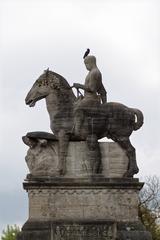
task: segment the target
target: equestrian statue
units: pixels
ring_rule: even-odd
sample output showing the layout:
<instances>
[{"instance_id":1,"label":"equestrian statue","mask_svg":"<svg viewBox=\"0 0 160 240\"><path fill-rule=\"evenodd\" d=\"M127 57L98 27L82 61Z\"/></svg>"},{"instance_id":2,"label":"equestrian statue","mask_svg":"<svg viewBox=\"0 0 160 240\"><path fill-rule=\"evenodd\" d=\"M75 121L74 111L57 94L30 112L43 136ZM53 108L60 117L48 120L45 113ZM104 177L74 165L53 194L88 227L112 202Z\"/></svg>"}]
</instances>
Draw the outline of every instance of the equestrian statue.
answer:
<instances>
[{"instance_id":1,"label":"equestrian statue","mask_svg":"<svg viewBox=\"0 0 160 240\"><path fill-rule=\"evenodd\" d=\"M137 109L128 107L120 103L114 102L107 102L107 93L102 82L102 76L100 71L97 66L95 56L88 55L90 51L88 49L84 56L84 61L86 68L88 71L84 84L75 83L71 87L64 77L48 69L44 71L44 72L33 85L26 97L25 101L28 106L33 107L37 101L45 98L47 109L50 119L50 127L54 135L54 138L58 140L59 146L59 165L58 167L59 175L65 175L66 169L66 159L69 141L86 141L91 153L93 149L97 149L97 154L96 159L98 159L94 166L93 173L100 173L101 169L100 162L100 152L98 142L99 139L106 137L118 143L121 148L125 150L129 160L128 169L124 175L124 177L131 177L139 171L136 161L135 149L132 145L129 138L133 130L138 130L143 124L143 115L141 111ZM77 89L77 96L73 93L73 88ZM82 95L80 89L84 91L84 95Z\"/></svg>"}]
</instances>

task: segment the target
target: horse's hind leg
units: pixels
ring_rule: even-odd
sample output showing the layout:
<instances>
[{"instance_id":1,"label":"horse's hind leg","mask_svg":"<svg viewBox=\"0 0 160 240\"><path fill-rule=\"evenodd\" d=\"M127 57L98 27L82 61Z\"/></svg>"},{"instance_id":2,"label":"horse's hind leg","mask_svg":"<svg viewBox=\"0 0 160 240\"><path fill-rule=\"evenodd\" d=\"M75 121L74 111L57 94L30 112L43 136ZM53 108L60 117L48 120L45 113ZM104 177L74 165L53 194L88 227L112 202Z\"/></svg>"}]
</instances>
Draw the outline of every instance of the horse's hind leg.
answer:
<instances>
[{"instance_id":1,"label":"horse's hind leg","mask_svg":"<svg viewBox=\"0 0 160 240\"><path fill-rule=\"evenodd\" d=\"M116 142L125 150L129 160L128 169L126 173L125 172L124 177L133 177L133 175L138 173L139 171L136 160L136 156L135 149L132 145L129 139L130 138L120 139Z\"/></svg>"}]
</instances>

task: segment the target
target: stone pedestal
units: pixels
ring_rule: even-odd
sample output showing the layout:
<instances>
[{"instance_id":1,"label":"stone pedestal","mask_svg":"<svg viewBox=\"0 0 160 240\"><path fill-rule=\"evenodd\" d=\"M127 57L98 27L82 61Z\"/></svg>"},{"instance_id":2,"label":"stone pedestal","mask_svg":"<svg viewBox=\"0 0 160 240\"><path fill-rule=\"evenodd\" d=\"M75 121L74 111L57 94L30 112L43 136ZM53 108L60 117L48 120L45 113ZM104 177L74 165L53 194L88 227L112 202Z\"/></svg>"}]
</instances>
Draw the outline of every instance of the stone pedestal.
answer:
<instances>
[{"instance_id":1,"label":"stone pedestal","mask_svg":"<svg viewBox=\"0 0 160 240\"><path fill-rule=\"evenodd\" d=\"M22 233L18 236L17 240L100 240L151 240L151 236L145 229L138 218L138 194L143 185L138 179L128 178L121 178L126 169L128 160L123 151L114 143L101 143L102 163L103 169L102 174L91 175L84 171L81 163L84 161L86 165L87 160L84 156L84 151L79 151L81 144L77 142L70 145L67 164L68 171L65 177L57 177L50 174L46 175L34 174L29 174L23 186L28 193L29 199L29 217L22 229Z\"/></svg>"},{"instance_id":2,"label":"stone pedestal","mask_svg":"<svg viewBox=\"0 0 160 240\"><path fill-rule=\"evenodd\" d=\"M37 145L29 149L26 157L26 161L31 174L34 176L57 176L58 156L58 141L49 141L45 144L43 144L42 139L37 141ZM116 143L112 142L100 142L99 144L101 153L102 171L102 176L109 178L122 177L126 171L128 166L128 159L126 155L124 150ZM66 173L65 177L78 178L89 176L91 174L91 164L90 160L87 156L88 152L87 146L85 141L78 142L69 142L68 154L66 160Z\"/></svg>"}]
</instances>

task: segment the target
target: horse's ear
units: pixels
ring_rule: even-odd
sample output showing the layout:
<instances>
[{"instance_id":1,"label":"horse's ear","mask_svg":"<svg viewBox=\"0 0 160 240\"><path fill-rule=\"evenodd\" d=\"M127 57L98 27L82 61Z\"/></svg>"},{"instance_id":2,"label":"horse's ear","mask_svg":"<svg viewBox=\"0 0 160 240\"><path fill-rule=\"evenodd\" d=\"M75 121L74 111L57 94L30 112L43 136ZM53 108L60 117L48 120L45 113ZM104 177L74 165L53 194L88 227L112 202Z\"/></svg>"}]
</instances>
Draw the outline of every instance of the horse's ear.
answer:
<instances>
[{"instance_id":1,"label":"horse's ear","mask_svg":"<svg viewBox=\"0 0 160 240\"><path fill-rule=\"evenodd\" d=\"M48 67L45 71L44 69L44 72L46 75L47 78L49 72L49 68Z\"/></svg>"}]
</instances>

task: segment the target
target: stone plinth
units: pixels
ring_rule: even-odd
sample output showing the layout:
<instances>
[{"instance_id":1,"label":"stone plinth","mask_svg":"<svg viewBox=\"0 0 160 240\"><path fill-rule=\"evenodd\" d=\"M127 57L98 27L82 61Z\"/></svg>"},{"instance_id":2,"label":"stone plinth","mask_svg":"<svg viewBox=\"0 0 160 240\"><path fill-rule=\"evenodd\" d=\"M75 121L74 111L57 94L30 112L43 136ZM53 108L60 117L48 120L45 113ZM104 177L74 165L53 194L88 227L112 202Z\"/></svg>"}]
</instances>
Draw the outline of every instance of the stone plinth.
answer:
<instances>
[{"instance_id":1,"label":"stone plinth","mask_svg":"<svg viewBox=\"0 0 160 240\"><path fill-rule=\"evenodd\" d=\"M138 205L138 194L140 187L143 185L139 183L135 179L131 182L122 181L120 185L117 181L111 179L99 178L92 180L86 178L85 180L78 179L75 181L72 179L58 178L57 180L53 179L47 180L41 179L41 183L32 181L24 184L25 189L28 191L29 199L29 219L36 221L40 220L44 221L52 219L53 220L92 220L90 219L98 220L102 220L106 219L114 221L138 221L137 207Z\"/></svg>"},{"instance_id":2,"label":"stone plinth","mask_svg":"<svg viewBox=\"0 0 160 240\"><path fill-rule=\"evenodd\" d=\"M29 149L26 157L26 161L30 171L23 185L29 196L29 218L22 228L22 232L17 238L17 240L128 240L151 240L151 236L144 228L138 217L138 206L139 202L138 197L139 192L143 185L138 179L122 177L126 171L128 166L128 159L124 151L115 143L100 143L101 161L101 173L95 175L91 170L91 162L92 158L87 157L87 146L85 142L71 142L69 146L66 162L66 175L62 177L57 175L58 155L58 145L57 141L51 141L44 139L38 139L35 145Z\"/></svg>"},{"instance_id":3,"label":"stone plinth","mask_svg":"<svg viewBox=\"0 0 160 240\"><path fill-rule=\"evenodd\" d=\"M23 227L22 235L19 236L18 240L39 240L43 239L48 240L89 240L93 239L100 240L126 240L127 238L131 240L150 240L151 238L149 233L145 231L143 225L139 222L138 215L138 195L139 191L143 185L143 183L139 183L138 179L112 178L106 178L96 176L92 178L73 178L31 177L24 183L24 189L28 192L29 198L29 219Z\"/></svg>"},{"instance_id":4,"label":"stone plinth","mask_svg":"<svg viewBox=\"0 0 160 240\"><path fill-rule=\"evenodd\" d=\"M46 145L41 144L44 142L38 142L34 148L29 149L26 157L26 161L29 168L30 172L33 176L57 176L58 160L58 141L48 141ZM99 142L100 148L102 165L101 167L103 176L109 178L115 178L122 177L127 170L128 164L128 158L125 152L117 143L111 142L105 143L107 142ZM85 177L92 174L91 167L91 163L89 158L87 158L88 151L87 146L85 140L80 142L70 142L66 162L66 173L65 177L74 178Z\"/></svg>"}]
</instances>

